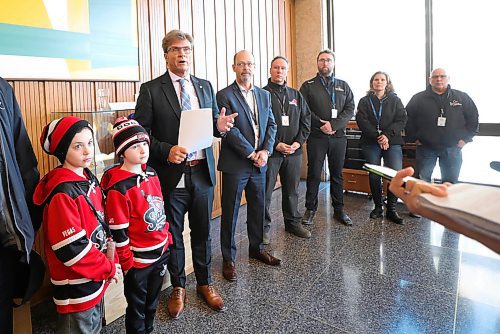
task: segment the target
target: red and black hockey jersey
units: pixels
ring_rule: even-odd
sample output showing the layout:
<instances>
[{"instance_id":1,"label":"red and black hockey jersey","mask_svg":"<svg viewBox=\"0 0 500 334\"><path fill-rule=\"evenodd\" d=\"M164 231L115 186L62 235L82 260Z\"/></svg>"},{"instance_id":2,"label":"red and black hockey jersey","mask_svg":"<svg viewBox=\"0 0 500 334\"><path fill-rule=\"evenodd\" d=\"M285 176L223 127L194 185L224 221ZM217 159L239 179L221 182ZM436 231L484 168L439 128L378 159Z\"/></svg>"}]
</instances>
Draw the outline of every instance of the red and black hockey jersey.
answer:
<instances>
[{"instance_id":1,"label":"red and black hockey jersey","mask_svg":"<svg viewBox=\"0 0 500 334\"><path fill-rule=\"evenodd\" d=\"M34 204L44 206L43 215L43 228L45 240L45 250L52 284L55 304L59 313L79 312L90 309L100 302L107 287L107 279L114 277L116 269L114 263L108 260L104 252L107 240L106 227L100 223L86 198L90 200L98 214L103 216L103 198L97 179L89 170L85 169L86 178L78 175L69 169L59 166L47 174L36 187L34 195Z\"/></svg>"},{"instance_id":2,"label":"red and black hockey jersey","mask_svg":"<svg viewBox=\"0 0 500 334\"><path fill-rule=\"evenodd\" d=\"M169 224L166 220L164 205L159 179L154 169L143 164L143 174L137 174L121 169L121 166L116 166L106 171L102 178L101 184L107 196L105 210L106 218L117 247L116 248L122 269L127 272L131 267L142 268L147 267L158 260L173 241L169 232Z\"/></svg>"}]
</instances>

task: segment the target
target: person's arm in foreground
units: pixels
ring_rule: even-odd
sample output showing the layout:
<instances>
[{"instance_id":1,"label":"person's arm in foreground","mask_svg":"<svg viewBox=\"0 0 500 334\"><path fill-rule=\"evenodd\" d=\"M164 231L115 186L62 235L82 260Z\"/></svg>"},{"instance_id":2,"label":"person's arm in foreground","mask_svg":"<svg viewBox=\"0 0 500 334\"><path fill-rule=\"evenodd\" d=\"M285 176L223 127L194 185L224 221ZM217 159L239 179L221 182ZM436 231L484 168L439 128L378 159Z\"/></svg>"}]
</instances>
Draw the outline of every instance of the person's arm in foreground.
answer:
<instances>
[{"instance_id":1,"label":"person's arm in foreground","mask_svg":"<svg viewBox=\"0 0 500 334\"><path fill-rule=\"evenodd\" d=\"M441 197L447 196L447 187L451 184L434 184L416 179L409 180L405 182L403 178L414 175L414 171L412 167L408 167L399 171L391 181L389 189L393 194L402 199L410 211L425 216L425 213L421 211L418 196L423 193L429 193L436 196Z\"/></svg>"}]
</instances>

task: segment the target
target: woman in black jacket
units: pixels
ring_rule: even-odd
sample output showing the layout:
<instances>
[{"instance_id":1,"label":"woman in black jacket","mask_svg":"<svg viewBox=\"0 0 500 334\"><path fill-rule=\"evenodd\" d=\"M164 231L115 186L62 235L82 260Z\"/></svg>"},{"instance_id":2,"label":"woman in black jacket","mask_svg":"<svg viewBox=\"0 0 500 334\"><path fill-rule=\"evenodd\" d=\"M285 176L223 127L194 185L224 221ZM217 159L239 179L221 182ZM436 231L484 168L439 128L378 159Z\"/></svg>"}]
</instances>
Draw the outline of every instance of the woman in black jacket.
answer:
<instances>
[{"instance_id":1,"label":"woman in black jacket","mask_svg":"<svg viewBox=\"0 0 500 334\"><path fill-rule=\"evenodd\" d=\"M394 92L392 83L388 74L378 71L371 76L370 83L370 89L365 96L359 101L356 119L358 126L362 133L360 141L365 159L368 163L380 165L382 157L386 166L398 170L402 168L402 146L404 142L401 134L406 125L407 117L406 112L400 99ZM380 177L370 172L369 176L370 186L375 206L370 214L370 218L380 218L383 214L382 185ZM388 190L386 210L386 218L397 224L404 224L403 220L396 211L397 197Z\"/></svg>"}]
</instances>

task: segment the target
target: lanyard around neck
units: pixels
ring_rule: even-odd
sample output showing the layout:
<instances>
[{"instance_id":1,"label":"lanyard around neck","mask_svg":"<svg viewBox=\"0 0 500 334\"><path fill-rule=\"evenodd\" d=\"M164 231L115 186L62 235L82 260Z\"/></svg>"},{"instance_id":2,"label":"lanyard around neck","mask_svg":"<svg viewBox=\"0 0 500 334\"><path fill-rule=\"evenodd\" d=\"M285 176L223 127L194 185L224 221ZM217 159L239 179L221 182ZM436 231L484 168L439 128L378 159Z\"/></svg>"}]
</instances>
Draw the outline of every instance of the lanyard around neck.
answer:
<instances>
[{"instance_id":1,"label":"lanyard around neck","mask_svg":"<svg viewBox=\"0 0 500 334\"><path fill-rule=\"evenodd\" d=\"M287 101L287 96L286 87L284 87L284 90L283 99L280 97L277 91L270 87L269 87L274 96L278 99L280 107L281 112L281 116L282 115L286 116L285 108L285 104Z\"/></svg>"},{"instance_id":2,"label":"lanyard around neck","mask_svg":"<svg viewBox=\"0 0 500 334\"><path fill-rule=\"evenodd\" d=\"M377 112L372 101L370 96L369 95L369 100L372 110L373 113L377 121L377 130L380 130L380 122L383 106L383 102L385 101L386 97L385 97L378 101L380 101L379 109L378 110L378 114Z\"/></svg>"},{"instance_id":3,"label":"lanyard around neck","mask_svg":"<svg viewBox=\"0 0 500 334\"><path fill-rule=\"evenodd\" d=\"M332 77L332 82L331 86L332 86L331 92L328 88L326 84L325 79L321 76L320 75L320 80L322 85L330 97L333 108L335 108L336 105L335 100L335 79L336 78Z\"/></svg>"}]
</instances>

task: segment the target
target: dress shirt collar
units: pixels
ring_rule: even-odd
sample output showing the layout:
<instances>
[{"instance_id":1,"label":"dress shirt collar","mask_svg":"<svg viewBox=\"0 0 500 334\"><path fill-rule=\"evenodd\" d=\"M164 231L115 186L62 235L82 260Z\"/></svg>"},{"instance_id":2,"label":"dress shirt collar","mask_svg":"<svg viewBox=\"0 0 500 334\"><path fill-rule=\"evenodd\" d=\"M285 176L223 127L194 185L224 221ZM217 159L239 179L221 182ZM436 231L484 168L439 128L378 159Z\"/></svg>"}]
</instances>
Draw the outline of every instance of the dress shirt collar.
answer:
<instances>
[{"instance_id":1,"label":"dress shirt collar","mask_svg":"<svg viewBox=\"0 0 500 334\"><path fill-rule=\"evenodd\" d=\"M185 79L189 81L190 83L190 74L188 73L185 77L181 77L177 75L170 71L168 71L169 74L172 81L173 82L178 82L178 80L183 79Z\"/></svg>"},{"instance_id":2,"label":"dress shirt collar","mask_svg":"<svg viewBox=\"0 0 500 334\"><path fill-rule=\"evenodd\" d=\"M254 87L253 83L251 83L251 87L247 92L247 89L241 85L237 82L236 82L241 92L246 94L251 91L254 91Z\"/></svg>"}]
</instances>

